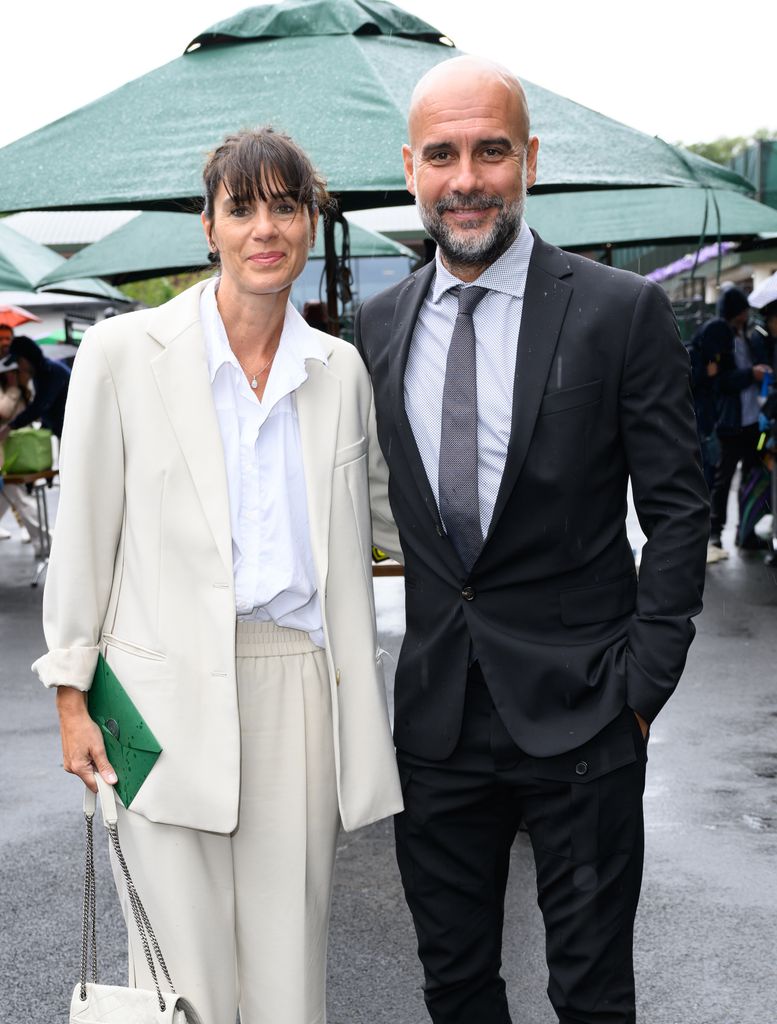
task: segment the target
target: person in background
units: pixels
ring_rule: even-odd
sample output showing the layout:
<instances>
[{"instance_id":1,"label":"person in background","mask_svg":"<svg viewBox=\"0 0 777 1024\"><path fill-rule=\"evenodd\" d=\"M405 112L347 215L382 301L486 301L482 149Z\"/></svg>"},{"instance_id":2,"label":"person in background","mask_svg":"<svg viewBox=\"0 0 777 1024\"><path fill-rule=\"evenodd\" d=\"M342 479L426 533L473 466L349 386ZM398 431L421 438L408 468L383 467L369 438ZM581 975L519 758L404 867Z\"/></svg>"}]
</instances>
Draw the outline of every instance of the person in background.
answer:
<instances>
[{"instance_id":1,"label":"person in background","mask_svg":"<svg viewBox=\"0 0 777 1024\"><path fill-rule=\"evenodd\" d=\"M14 336L13 328L7 324L0 324L0 359L3 359L7 355Z\"/></svg>"},{"instance_id":2,"label":"person in background","mask_svg":"<svg viewBox=\"0 0 777 1024\"><path fill-rule=\"evenodd\" d=\"M718 318L728 327L727 337L721 335L717 379L717 433L720 445L720 454L711 491L710 535L708 560L718 552L726 553L722 543L722 534L726 524L729 492L737 466L741 465L742 481L759 465L758 445L760 430L758 423L760 408L759 397L761 382L770 370L762 337L756 331L747 338L746 331L750 309L747 297L740 289L732 286L722 292L717 301ZM744 550L762 549L767 545L752 532L742 539L737 532L738 546Z\"/></svg>"},{"instance_id":3,"label":"person in background","mask_svg":"<svg viewBox=\"0 0 777 1024\"><path fill-rule=\"evenodd\" d=\"M771 366L773 374L777 374L777 299L759 310L764 324L756 324L750 337L751 345L760 343L763 347L765 361Z\"/></svg>"},{"instance_id":4,"label":"person in background","mask_svg":"<svg viewBox=\"0 0 777 1024\"><path fill-rule=\"evenodd\" d=\"M13 357L7 355L0 359L0 428L12 421L23 410L30 400L29 392L21 387L19 380L18 366ZM39 530L35 500L22 485L5 484L0 494L0 518L6 510L10 510L24 529L23 542L39 536ZM0 540L11 539L12 533L0 527ZM4 462L4 444L0 439L0 468Z\"/></svg>"},{"instance_id":5,"label":"person in background","mask_svg":"<svg viewBox=\"0 0 777 1024\"><path fill-rule=\"evenodd\" d=\"M61 437L71 371L60 362L46 358L39 347L30 337L18 336L13 339L7 353L17 363L20 384L24 387L33 386L35 396L15 417L0 430L0 441L11 431L38 421L57 438Z\"/></svg>"},{"instance_id":6,"label":"person in background","mask_svg":"<svg viewBox=\"0 0 777 1024\"><path fill-rule=\"evenodd\" d=\"M110 784L117 779L85 700L101 652L163 749L129 808L118 807L122 847L178 990L192 999L205 1024L233 1024L239 1007L241 1024L324 1024L327 933L338 827L353 830L402 808L379 657L372 590L370 492L386 506L386 471L375 435L373 399L368 374L352 345L310 328L288 300L293 283L304 269L329 194L306 154L285 134L267 128L230 135L211 155L205 168L204 232L218 276L188 289L160 307L105 319L86 332L76 359L64 433L60 504L44 599L44 628L49 650L33 667L45 685L56 687L65 766L94 790L96 770ZM130 977L141 988L152 984L119 878L130 934ZM397 551L394 527L387 517L375 542Z\"/></svg>"},{"instance_id":7,"label":"person in background","mask_svg":"<svg viewBox=\"0 0 777 1024\"><path fill-rule=\"evenodd\" d=\"M718 316L703 323L695 333L688 348L691 366L691 382L704 476L709 491L711 491L720 454L720 446L716 430L717 412L717 378L721 351L730 336L730 327Z\"/></svg>"}]
</instances>

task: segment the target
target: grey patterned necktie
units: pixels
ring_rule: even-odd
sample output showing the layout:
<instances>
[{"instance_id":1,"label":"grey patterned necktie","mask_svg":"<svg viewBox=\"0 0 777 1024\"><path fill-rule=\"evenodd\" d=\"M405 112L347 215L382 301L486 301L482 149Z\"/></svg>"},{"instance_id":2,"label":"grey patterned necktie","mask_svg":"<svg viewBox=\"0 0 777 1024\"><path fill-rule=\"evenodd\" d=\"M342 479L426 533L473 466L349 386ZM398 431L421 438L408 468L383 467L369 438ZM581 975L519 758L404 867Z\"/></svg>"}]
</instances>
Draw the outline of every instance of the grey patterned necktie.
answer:
<instances>
[{"instance_id":1,"label":"grey patterned necktie","mask_svg":"<svg viewBox=\"0 0 777 1024\"><path fill-rule=\"evenodd\" d=\"M483 539L480 518L478 483L477 411L475 336L472 314L478 303L488 292L487 288L471 286L457 288L459 308L448 353L443 391L439 469L439 501L440 513L448 535L469 573L482 547Z\"/></svg>"}]
</instances>

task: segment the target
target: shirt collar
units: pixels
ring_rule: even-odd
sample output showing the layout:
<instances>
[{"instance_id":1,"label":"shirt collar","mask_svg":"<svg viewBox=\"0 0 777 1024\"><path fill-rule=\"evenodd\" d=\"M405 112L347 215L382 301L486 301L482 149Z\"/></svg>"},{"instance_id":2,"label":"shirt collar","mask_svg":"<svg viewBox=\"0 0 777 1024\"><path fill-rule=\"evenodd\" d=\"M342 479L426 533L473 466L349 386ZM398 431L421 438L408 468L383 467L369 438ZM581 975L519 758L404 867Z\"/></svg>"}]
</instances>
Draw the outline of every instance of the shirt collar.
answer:
<instances>
[{"instance_id":1,"label":"shirt collar","mask_svg":"<svg viewBox=\"0 0 777 1024\"><path fill-rule=\"evenodd\" d=\"M470 283L509 295L518 299L523 298L530 259L534 242L533 236L524 218L517 237L507 250L485 269L477 279ZM430 297L432 302L438 303L446 293L455 287L461 286L464 282L450 273L444 265L438 247L435 259L436 269L435 277Z\"/></svg>"},{"instance_id":2,"label":"shirt collar","mask_svg":"<svg viewBox=\"0 0 777 1024\"><path fill-rule=\"evenodd\" d=\"M213 382L221 366L228 363L240 371L240 365L231 348L216 300L217 276L205 285L200 298L200 314L206 349L210 381ZM279 347L283 362L294 364L304 370L305 359L314 358L327 365L328 361L324 335L309 326L290 301L286 308L284 322Z\"/></svg>"}]
</instances>

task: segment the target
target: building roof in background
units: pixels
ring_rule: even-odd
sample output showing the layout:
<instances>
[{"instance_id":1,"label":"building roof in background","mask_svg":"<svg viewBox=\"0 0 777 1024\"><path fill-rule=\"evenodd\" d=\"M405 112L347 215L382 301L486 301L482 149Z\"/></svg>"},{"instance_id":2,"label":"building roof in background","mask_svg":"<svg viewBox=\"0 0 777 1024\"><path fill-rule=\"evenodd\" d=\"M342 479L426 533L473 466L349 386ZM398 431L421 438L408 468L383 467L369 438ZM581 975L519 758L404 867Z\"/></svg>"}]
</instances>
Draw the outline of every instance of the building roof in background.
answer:
<instances>
[{"instance_id":1,"label":"building roof in background","mask_svg":"<svg viewBox=\"0 0 777 1024\"><path fill-rule=\"evenodd\" d=\"M2 223L31 240L50 247L81 247L92 243L101 239L139 215L139 211L117 210L98 210L94 211L35 211L16 213L2 219Z\"/></svg>"}]
</instances>

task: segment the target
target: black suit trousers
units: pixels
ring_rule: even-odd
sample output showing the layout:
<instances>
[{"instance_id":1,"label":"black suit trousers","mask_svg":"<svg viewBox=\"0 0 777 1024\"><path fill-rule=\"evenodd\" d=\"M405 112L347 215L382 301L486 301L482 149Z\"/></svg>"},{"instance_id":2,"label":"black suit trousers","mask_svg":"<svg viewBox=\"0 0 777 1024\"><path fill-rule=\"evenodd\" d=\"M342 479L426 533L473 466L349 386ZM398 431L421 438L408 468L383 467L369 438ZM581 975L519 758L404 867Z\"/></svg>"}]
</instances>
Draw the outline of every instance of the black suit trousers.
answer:
<instances>
[{"instance_id":1,"label":"black suit trousers","mask_svg":"<svg viewBox=\"0 0 777 1024\"><path fill-rule=\"evenodd\" d=\"M398 861L407 900L414 920L425 977L425 998L433 1024L508 1024L511 1020L500 970L504 904L511 847L521 819L528 830L535 858L539 903L545 923L550 999L561 1024L633 1024L635 1017L632 936L642 874L644 839L642 806L647 751L635 715L627 708L589 742L567 753L549 758L531 758L518 748L503 727L477 663L470 668L462 730L455 750L446 760L434 762L398 752L406 810L394 820Z\"/></svg>"}]
</instances>

